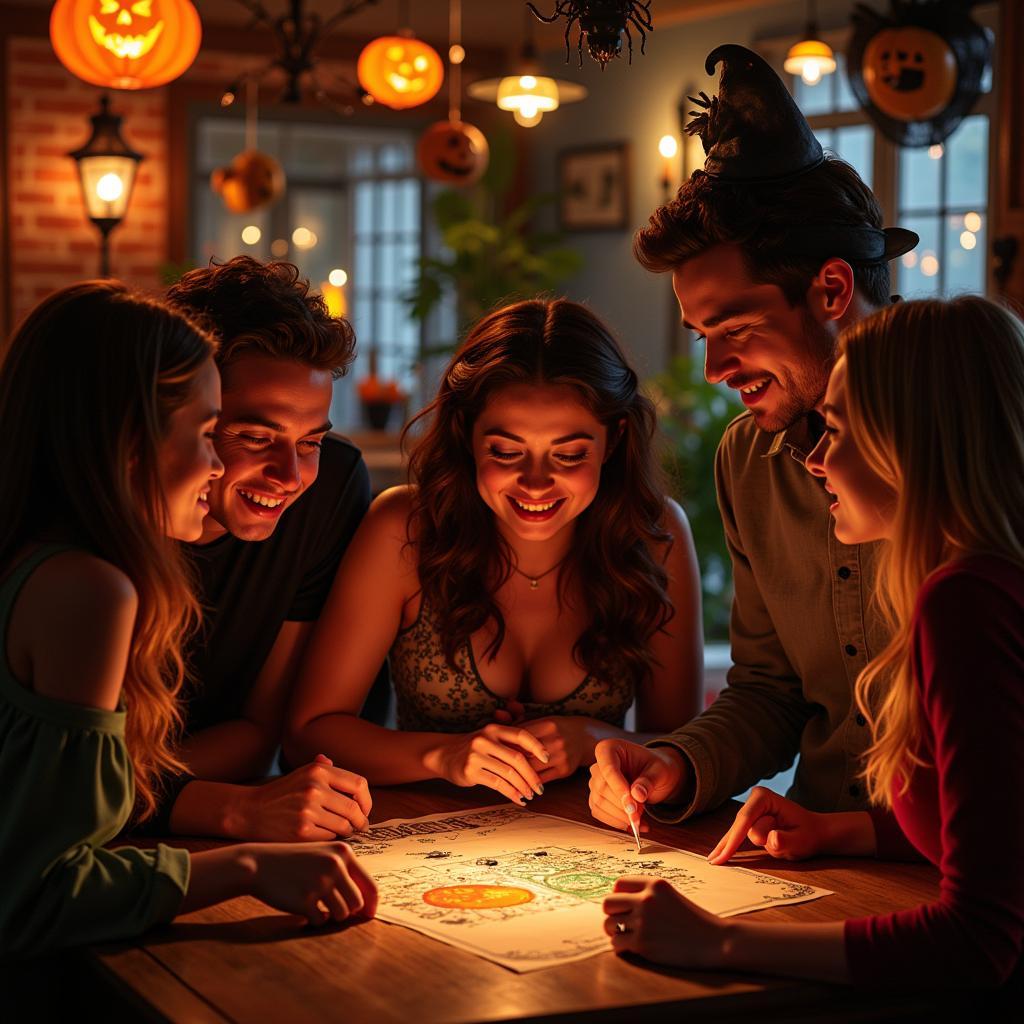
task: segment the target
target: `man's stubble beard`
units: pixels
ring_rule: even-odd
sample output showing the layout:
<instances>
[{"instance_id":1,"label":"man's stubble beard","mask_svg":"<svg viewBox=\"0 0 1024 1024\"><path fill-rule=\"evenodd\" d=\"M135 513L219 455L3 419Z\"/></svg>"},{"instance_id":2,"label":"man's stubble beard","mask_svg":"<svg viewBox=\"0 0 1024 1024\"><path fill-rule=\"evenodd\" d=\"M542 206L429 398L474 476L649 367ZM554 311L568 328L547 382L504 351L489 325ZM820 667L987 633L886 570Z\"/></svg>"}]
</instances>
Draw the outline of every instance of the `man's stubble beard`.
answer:
<instances>
[{"instance_id":1,"label":"man's stubble beard","mask_svg":"<svg viewBox=\"0 0 1024 1024\"><path fill-rule=\"evenodd\" d=\"M756 427L766 432L775 433L787 429L817 407L824 397L830 372L836 361L838 348L838 336L816 321L805 305L801 312L802 335L799 343L804 356L801 370L794 372L786 381L778 381L786 393L782 403L770 416L758 417L755 409L754 414Z\"/></svg>"}]
</instances>

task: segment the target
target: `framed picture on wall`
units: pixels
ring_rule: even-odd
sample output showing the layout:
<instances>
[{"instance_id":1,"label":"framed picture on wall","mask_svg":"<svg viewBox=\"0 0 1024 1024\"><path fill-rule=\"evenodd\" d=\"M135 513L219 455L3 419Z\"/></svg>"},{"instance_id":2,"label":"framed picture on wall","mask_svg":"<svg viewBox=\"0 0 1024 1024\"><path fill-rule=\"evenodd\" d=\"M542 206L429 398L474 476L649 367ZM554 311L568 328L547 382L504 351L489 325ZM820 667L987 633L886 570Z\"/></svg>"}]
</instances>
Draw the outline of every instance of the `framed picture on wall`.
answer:
<instances>
[{"instance_id":1,"label":"framed picture on wall","mask_svg":"<svg viewBox=\"0 0 1024 1024\"><path fill-rule=\"evenodd\" d=\"M629 209L629 144L624 142L568 149L559 154L559 210L561 227L565 231L624 230L630 226Z\"/></svg>"}]
</instances>

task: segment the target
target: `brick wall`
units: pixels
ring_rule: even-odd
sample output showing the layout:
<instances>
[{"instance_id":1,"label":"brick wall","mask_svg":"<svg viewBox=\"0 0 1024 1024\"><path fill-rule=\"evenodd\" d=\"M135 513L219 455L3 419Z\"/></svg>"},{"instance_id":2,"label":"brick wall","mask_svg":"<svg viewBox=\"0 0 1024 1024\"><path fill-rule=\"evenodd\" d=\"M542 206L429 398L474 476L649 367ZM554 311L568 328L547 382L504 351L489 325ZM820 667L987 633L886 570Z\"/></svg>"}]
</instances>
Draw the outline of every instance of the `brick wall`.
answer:
<instances>
[{"instance_id":1,"label":"brick wall","mask_svg":"<svg viewBox=\"0 0 1024 1024\"><path fill-rule=\"evenodd\" d=\"M101 90L76 79L56 60L47 37L7 39L6 68L10 218L9 265L12 326L42 298L66 283L99 275L99 233L86 217L74 162L65 155L85 143L90 133L89 115L98 112ZM124 222L111 233L111 274L148 292L161 289L159 267L167 261L167 217L188 217L187 210L168 211L168 161L167 88L132 92L110 91L112 112L123 115L122 134L131 147L145 154ZM181 81L211 85L213 95L245 71L265 67L268 57L203 50ZM342 62L324 61L323 72L353 76L353 67ZM272 95L276 79L267 77L267 95Z\"/></svg>"},{"instance_id":2,"label":"brick wall","mask_svg":"<svg viewBox=\"0 0 1024 1024\"><path fill-rule=\"evenodd\" d=\"M65 155L84 143L90 134L89 115L98 112L100 90L76 79L55 59L48 39L9 38L7 42L6 64L7 74L10 219L9 265L12 323L16 323L41 298L70 281L99 275L99 234L86 217L74 162ZM159 286L158 269L165 257L167 168L164 90L112 93L112 111L125 116L124 135L129 144L147 156L139 169L127 218L111 235L111 273L142 289L155 289Z\"/></svg>"}]
</instances>

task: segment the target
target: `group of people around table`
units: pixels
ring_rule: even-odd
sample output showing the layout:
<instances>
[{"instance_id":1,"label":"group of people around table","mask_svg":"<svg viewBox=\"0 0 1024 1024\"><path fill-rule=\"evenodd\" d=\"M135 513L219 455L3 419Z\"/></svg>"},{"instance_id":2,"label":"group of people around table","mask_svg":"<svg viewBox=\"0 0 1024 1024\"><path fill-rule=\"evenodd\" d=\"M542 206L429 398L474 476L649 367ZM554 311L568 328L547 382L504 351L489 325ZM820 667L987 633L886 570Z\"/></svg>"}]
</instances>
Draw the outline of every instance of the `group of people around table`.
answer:
<instances>
[{"instance_id":1,"label":"group of people around table","mask_svg":"<svg viewBox=\"0 0 1024 1024\"><path fill-rule=\"evenodd\" d=\"M939 899L916 909L836 923L783 925L709 916L660 879L621 878L603 905L612 946L662 964L773 973L862 984L998 986L1020 977L1024 942L1024 816L1012 810L1024 785L1024 324L983 297L894 302L887 262L914 246L913 233L884 228L876 199L849 165L823 152L776 75L747 49L725 45L708 57L725 65L719 94L696 123L708 160L635 237L634 254L648 270L670 273L684 323L704 337L707 380L739 390L747 410L727 427L716 457L716 484L734 580L729 686L703 714L699 563L685 515L660 483L655 409L614 336L587 307L562 299L529 299L495 310L473 326L444 371L436 398L414 420L409 484L371 498L367 470L355 446L330 432L331 385L352 363L356 339L289 264L241 258L189 272L158 302L108 280L71 285L40 302L6 343L0 363L0 619L4 657L0 662L0 878L0 956L17 957L134 934L177 915L246 893L316 924L375 913L375 883L343 838L368 827L372 787L431 779L489 788L522 806L552 782L588 768L593 818L621 830L700 815L799 759L789 799L757 785L708 859L724 865L746 839L784 861L832 855L929 859L942 873ZM237 840L203 852L109 844L124 831ZM389 665L398 728L387 728L363 707ZM280 748L283 772L268 776Z\"/></svg>"}]
</instances>

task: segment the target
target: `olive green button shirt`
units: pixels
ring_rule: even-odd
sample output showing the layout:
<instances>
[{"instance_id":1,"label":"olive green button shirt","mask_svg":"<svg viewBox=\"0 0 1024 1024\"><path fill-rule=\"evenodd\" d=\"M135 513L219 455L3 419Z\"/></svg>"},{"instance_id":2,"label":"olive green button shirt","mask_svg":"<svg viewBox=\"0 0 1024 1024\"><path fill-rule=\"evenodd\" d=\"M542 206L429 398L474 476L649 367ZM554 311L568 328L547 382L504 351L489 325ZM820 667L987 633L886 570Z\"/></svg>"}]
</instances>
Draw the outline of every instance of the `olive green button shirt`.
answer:
<instances>
[{"instance_id":1,"label":"olive green button shirt","mask_svg":"<svg viewBox=\"0 0 1024 1024\"><path fill-rule=\"evenodd\" d=\"M824 812L866 808L864 787L858 776L870 733L852 698L856 676L885 645L886 635L870 604L879 544L847 546L836 540L829 496L821 480L808 473L803 463L815 440L807 418L774 436L758 429L751 414L743 413L728 426L716 455L716 480L720 510L732 561L735 592L730 629L733 663L725 690L702 715L653 745L673 744L690 760L696 783L685 804L652 808L655 817L672 822L715 807L767 777L789 768L798 752L800 760L789 796L809 809Z\"/></svg>"},{"instance_id":2,"label":"olive green button shirt","mask_svg":"<svg viewBox=\"0 0 1024 1024\"><path fill-rule=\"evenodd\" d=\"M175 915L188 886L190 862L188 852L160 845L154 850L103 847L121 831L132 809L134 796L132 766L125 743L125 713L72 704L43 697L19 683L10 672L4 644L0 646L0 908L0 961L80 944L129 937ZM11 608L25 580L44 559L62 549L51 545L37 550L13 570L0 587L0 637L6 637Z\"/></svg>"}]
</instances>

